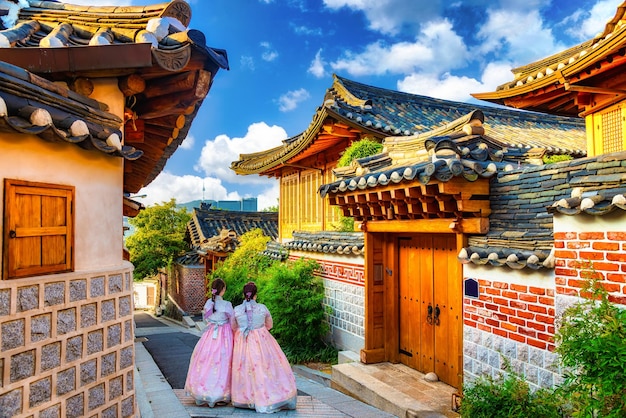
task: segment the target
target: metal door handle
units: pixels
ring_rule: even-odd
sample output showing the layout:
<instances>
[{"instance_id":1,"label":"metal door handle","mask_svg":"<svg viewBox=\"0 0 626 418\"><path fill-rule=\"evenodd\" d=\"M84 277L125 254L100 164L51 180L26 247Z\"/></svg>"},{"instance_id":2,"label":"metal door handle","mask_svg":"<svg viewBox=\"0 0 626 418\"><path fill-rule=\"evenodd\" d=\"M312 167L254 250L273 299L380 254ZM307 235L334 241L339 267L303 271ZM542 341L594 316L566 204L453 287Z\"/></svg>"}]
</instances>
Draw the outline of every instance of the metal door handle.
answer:
<instances>
[{"instance_id":1,"label":"metal door handle","mask_svg":"<svg viewBox=\"0 0 626 418\"><path fill-rule=\"evenodd\" d=\"M441 325L440 324L440 320L439 318L441 311L440 313L440 309L438 305L438 303L435 308L434 324L437 326Z\"/></svg>"},{"instance_id":2,"label":"metal door handle","mask_svg":"<svg viewBox=\"0 0 626 418\"><path fill-rule=\"evenodd\" d=\"M9 233L9 238L16 238L17 235L15 230L10 230Z\"/></svg>"},{"instance_id":3,"label":"metal door handle","mask_svg":"<svg viewBox=\"0 0 626 418\"><path fill-rule=\"evenodd\" d=\"M433 308L431 304L429 304L427 308L427 323L432 325L433 323Z\"/></svg>"}]
</instances>

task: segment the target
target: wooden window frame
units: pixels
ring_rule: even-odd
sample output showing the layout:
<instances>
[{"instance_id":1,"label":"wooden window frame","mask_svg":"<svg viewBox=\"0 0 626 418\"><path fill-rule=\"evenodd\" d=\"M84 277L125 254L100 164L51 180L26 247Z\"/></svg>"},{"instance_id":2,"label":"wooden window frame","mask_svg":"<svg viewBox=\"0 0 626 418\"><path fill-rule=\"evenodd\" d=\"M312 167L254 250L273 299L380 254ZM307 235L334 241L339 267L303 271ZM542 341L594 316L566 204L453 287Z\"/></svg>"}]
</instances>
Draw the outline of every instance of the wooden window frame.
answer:
<instances>
[{"instance_id":1,"label":"wooden window frame","mask_svg":"<svg viewBox=\"0 0 626 418\"><path fill-rule=\"evenodd\" d=\"M72 186L12 179L4 179L3 277L5 280L57 273L74 271L74 215L75 187Z\"/></svg>"}]
</instances>

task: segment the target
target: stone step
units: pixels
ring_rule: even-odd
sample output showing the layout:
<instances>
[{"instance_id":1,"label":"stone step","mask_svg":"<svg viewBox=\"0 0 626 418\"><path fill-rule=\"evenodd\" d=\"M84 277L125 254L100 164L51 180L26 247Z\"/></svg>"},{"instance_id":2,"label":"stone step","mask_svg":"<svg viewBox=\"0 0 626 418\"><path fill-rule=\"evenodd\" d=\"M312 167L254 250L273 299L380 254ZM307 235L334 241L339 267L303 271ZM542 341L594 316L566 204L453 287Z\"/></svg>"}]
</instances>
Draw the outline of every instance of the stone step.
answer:
<instances>
[{"instance_id":1,"label":"stone step","mask_svg":"<svg viewBox=\"0 0 626 418\"><path fill-rule=\"evenodd\" d=\"M459 417L458 413L451 411L451 394L456 390L440 382L433 384L424 381L422 374L402 365L393 365L389 363L378 365L367 365L357 362L349 362L332 366L331 388L346 394L386 412L402 418L444 418ZM381 373L385 375L385 381L380 380Z\"/></svg>"}]
</instances>

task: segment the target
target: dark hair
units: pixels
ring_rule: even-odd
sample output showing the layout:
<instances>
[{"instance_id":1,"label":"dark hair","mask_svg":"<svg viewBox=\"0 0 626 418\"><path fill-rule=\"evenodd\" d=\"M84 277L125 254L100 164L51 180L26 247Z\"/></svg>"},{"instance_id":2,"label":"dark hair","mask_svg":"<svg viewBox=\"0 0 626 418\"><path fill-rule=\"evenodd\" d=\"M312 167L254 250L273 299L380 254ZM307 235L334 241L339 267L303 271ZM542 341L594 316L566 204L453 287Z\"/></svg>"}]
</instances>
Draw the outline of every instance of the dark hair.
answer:
<instances>
[{"instance_id":1,"label":"dark hair","mask_svg":"<svg viewBox=\"0 0 626 418\"><path fill-rule=\"evenodd\" d=\"M255 283L251 281L244 285L243 292L244 299L249 302L257 293L257 287Z\"/></svg>"},{"instance_id":2,"label":"dark hair","mask_svg":"<svg viewBox=\"0 0 626 418\"><path fill-rule=\"evenodd\" d=\"M226 285L223 279L219 278L215 278L217 279L214 279L211 286L212 292L211 291L212 295L211 298L213 302L213 312L215 312L215 296L220 294L223 289L224 289ZM215 292L212 291L215 290Z\"/></svg>"}]
</instances>

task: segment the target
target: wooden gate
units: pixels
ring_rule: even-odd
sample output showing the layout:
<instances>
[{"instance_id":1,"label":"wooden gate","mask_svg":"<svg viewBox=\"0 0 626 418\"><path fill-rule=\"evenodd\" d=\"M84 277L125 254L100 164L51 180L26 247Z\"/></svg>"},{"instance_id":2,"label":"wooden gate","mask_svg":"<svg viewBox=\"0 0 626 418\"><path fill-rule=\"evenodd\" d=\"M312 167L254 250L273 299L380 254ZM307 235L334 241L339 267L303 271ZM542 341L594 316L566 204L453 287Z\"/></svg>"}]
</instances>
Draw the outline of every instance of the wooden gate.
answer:
<instances>
[{"instance_id":1,"label":"wooden gate","mask_svg":"<svg viewBox=\"0 0 626 418\"><path fill-rule=\"evenodd\" d=\"M399 361L423 373L435 372L441 381L459 388L462 357L460 340L462 321L462 296L456 247L456 238L454 234L417 234L399 237L397 242L398 266L398 315Z\"/></svg>"}]
</instances>

